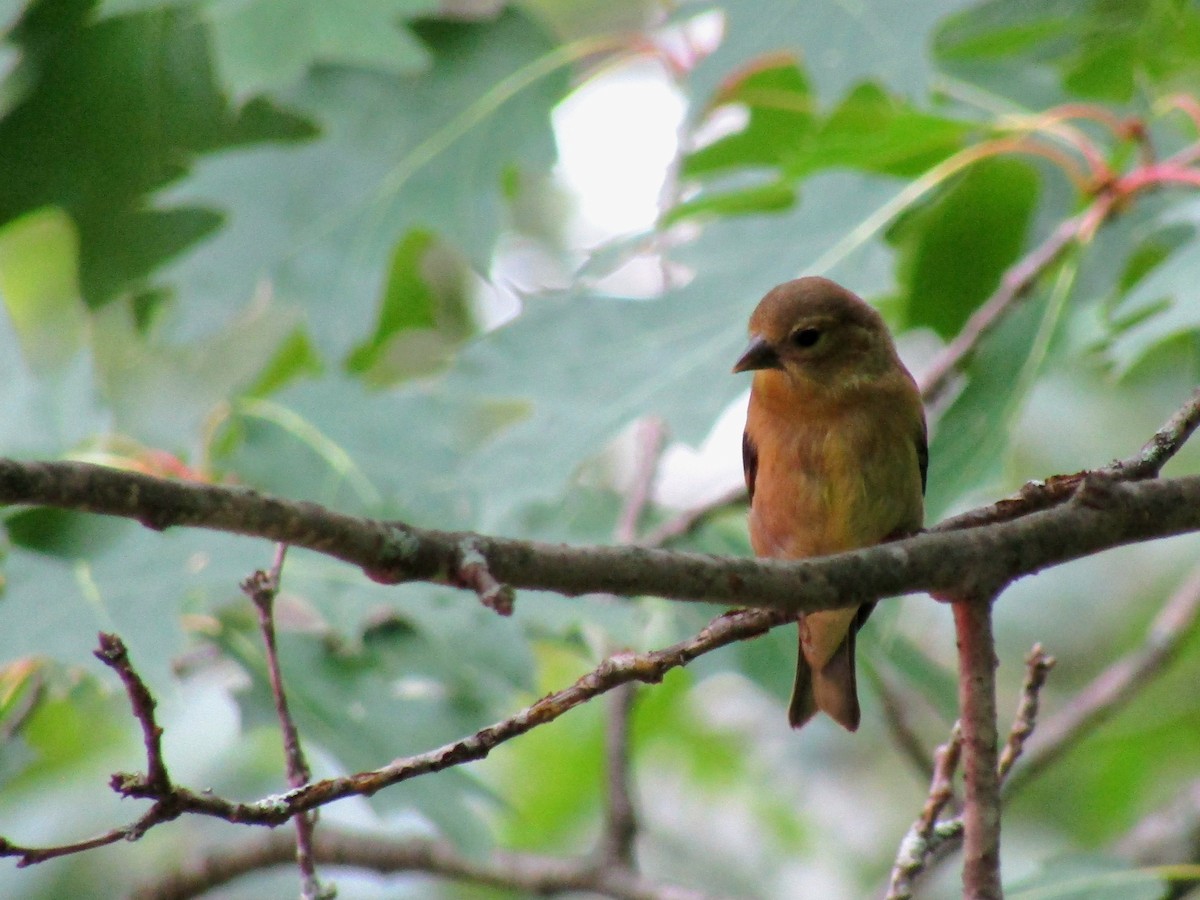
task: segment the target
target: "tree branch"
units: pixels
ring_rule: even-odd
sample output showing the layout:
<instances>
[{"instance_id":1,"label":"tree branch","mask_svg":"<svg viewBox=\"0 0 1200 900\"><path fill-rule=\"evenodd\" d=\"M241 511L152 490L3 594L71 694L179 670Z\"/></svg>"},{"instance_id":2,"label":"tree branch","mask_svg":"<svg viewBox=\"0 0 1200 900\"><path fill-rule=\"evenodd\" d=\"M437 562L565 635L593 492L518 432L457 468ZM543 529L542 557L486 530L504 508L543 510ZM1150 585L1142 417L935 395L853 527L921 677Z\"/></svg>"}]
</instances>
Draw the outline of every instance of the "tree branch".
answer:
<instances>
[{"instance_id":1,"label":"tree branch","mask_svg":"<svg viewBox=\"0 0 1200 900\"><path fill-rule=\"evenodd\" d=\"M968 598L952 603L959 656L959 699L964 762L964 863L962 876L965 900L1001 900L1000 863L1000 797L998 773L995 679L996 661L991 616L992 594L979 598Z\"/></svg>"},{"instance_id":2,"label":"tree branch","mask_svg":"<svg viewBox=\"0 0 1200 900\"><path fill-rule=\"evenodd\" d=\"M428 840L394 840L324 826L315 838L313 850L317 862L329 866L343 866L385 874L417 872L518 892L527 896L547 896L585 891L618 900L705 900L707 895L684 888L658 884L626 869L597 868L589 858L565 859L538 855L495 852L485 863L462 856L447 842ZM133 900L187 900L253 872L293 862L294 842L283 832L266 832L240 842L236 847L211 853L198 861L187 863L165 877L142 886L132 894Z\"/></svg>"},{"instance_id":3,"label":"tree branch","mask_svg":"<svg viewBox=\"0 0 1200 900\"><path fill-rule=\"evenodd\" d=\"M632 866L638 825L630 777L629 725L636 693L634 683L621 684L610 693L606 720L605 743L606 799L606 822L597 855L602 865Z\"/></svg>"},{"instance_id":4,"label":"tree branch","mask_svg":"<svg viewBox=\"0 0 1200 900\"><path fill-rule=\"evenodd\" d=\"M283 740L287 779L292 788L300 787L311 779L311 771L304 754L297 727L289 709L278 654L274 618L274 605L280 589L282 570L287 550L287 544L277 544L274 562L269 571L258 570L243 582L241 587L256 609L265 650L269 681ZM323 888L317 875L313 850L315 813L300 813L294 817L295 831L295 860L300 872L302 900L324 900L335 895L330 889Z\"/></svg>"},{"instance_id":5,"label":"tree branch","mask_svg":"<svg viewBox=\"0 0 1200 900\"><path fill-rule=\"evenodd\" d=\"M947 840L962 836L962 819L956 818L947 823L939 823L939 817L954 798L954 778L961 755L962 736L960 725L956 723L946 744L938 747L935 753L930 788L922 812L902 840L892 872L885 900L912 900L915 880L925 868L929 859Z\"/></svg>"},{"instance_id":6,"label":"tree branch","mask_svg":"<svg viewBox=\"0 0 1200 900\"><path fill-rule=\"evenodd\" d=\"M576 595L601 592L627 596L647 594L680 600L751 604L794 614L852 606L918 590L947 595L974 594L977 578L995 584L1121 545L1200 529L1200 476L1125 484L1105 472L1082 475L1070 502L983 527L957 528L957 522L911 538L847 553L799 561L729 558L634 547L579 547L418 528L404 523L357 518L332 512L313 504L266 497L252 490L171 481L75 462L22 462L0 458L0 503L29 503L133 518L157 528L188 525L259 537L314 550L359 566L381 582L426 581L445 583L456 569L464 542L475 544L497 578L515 587Z\"/></svg>"},{"instance_id":7,"label":"tree branch","mask_svg":"<svg viewBox=\"0 0 1200 900\"><path fill-rule=\"evenodd\" d=\"M1026 658L1026 675L1021 691L1018 710L1004 747L1000 755L997 770L999 781L1004 784L1013 766L1023 753L1025 745L1036 727L1041 692L1050 671L1056 663L1055 658L1047 655L1040 644L1035 644Z\"/></svg>"},{"instance_id":8,"label":"tree branch","mask_svg":"<svg viewBox=\"0 0 1200 900\"><path fill-rule=\"evenodd\" d=\"M972 353L986 335L991 332L1007 312L1030 291L1037 281L1063 254L1076 241L1090 237L1089 229L1093 231L1097 222L1103 220L1113 208L1114 197L1105 193L1083 212L1062 222L1041 244L1015 263L1004 273L996 290L971 316L956 336L935 359L923 374L919 386L925 403L934 404L942 397L954 373Z\"/></svg>"}]
</instances>

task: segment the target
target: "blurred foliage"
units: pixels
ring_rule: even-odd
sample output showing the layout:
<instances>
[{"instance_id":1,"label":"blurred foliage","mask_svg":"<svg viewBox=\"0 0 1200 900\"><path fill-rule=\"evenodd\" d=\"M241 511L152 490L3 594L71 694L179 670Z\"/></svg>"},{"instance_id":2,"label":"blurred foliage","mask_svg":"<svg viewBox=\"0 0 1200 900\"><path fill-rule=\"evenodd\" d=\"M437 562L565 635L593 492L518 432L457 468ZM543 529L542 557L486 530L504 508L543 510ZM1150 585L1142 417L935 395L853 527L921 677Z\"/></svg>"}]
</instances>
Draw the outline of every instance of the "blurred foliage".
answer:
<instances>
[{"instance_id":1,"label":"blurred foliage","mask_svg":"<svg viewBox=\"0 0 1200 900\"><path fill-rule=\"evenodd\" d=\"M85 459L163 475L243 484L355 513L552 540L610 541L628 478L631 422L657 415L675 440L696 448L747 385L728 375L754 301L770 286L801 273L828 273L880 305L916 371L959 330L1012 264L1088 200L1053 159L971 152L982 143L1050 127L1036 115L1054 104L1098 102L1119 119L1140 118L1162 156L1191 145L1196 134L1171 95L1200 96L1200 5L1180 0L802 3L796 0L731 0L662 7L648 0L486 3L179 0L6 0L0 9L0 454ZM260 646L237 583L271 554L254 542L197 532L160 534L78 513L0 510L0 834L22 843L69 841L133 816L106 793L106 772L140 765L138 736L117 684L89 655L97 629L119 630L162 703L170 765L183 781L253 798L283 785ZM648 874L747 897L858 897L876 891L925 787L887 740L877 695L866 685L864 733L852 738L821 722L795 736L783 721L795 637L786 631L710 655L641 693L632 730ZM930 519L1042 478L1132 453L1188 394L1200 368L1200 201L1186 188L1134 199L1089 245L1067 254L967 362L964 380L931 423ZM300 726L324 773L370 768L470 733L582 674L613 649L659 647L695 632L714 610L644 599L521 597L512 620L499 619L467 596L423 585L385 588L334 562L298 551L288 560L279 612L283 666ZM1020 896L1163 896L1156 877L1130 872L1111 842L1195 776L1200 641L1190 640L1172 672L1005 811L1006 867ZM586 849L602 815L602 702L498 750L486 764L409 782L322 818L447 837L477 857L493 846L558 853ZM689 107L656 227L583 247L561 201L552 113L571 92L630 62L654 62ZM1082 562L1019 584L998 605L1002 709L1009 710L1030 641L1060 657L1044 704L1053 712L1141 633L1198 548L1190 537ZM944 609L919 598L881 606L864 637L864 668L897 683L926 745L942 740L953 714L953 643ZM229 831L179 821L139 843L0 874L4 896L113 896ZM707 552L748 552L739 515L710 520L680 545ZM1077 125L1116 170L1137 163L1136 146L1097 119ZM562 279L532 266L516 298L506 280L518 236ZM736 440L704 446L736 484ZM251 879L234 891L293 890L292 874ZM624 266L649 262L659 278L625 292ZM341 896L379 896L384 883L339 877ZM421 880L403 883L404 896L465 896ZM1200 453L1189 447L1168 471L1197 472Z\"/></svg>"}]
</instances>

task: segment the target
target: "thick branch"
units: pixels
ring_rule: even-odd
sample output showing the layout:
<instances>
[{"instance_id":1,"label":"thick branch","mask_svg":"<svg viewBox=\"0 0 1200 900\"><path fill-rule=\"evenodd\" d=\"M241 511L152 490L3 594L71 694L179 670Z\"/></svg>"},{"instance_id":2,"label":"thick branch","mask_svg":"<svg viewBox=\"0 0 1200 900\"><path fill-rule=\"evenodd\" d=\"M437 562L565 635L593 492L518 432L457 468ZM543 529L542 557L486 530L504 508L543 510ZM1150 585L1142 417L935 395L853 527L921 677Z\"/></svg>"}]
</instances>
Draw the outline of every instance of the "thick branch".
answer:
<instances>
[{"instance_id":1,"label":"thick branch","mask_svg":"<svg viewBox=\"0 0 1200 900\"><path fill-rule=\"evenodd\" d=\"M575 595L598 592L753 605L794 613L851 606L914 591L953 595L988 590L1023 575L1121 545L1200 529L1200 476L1125 484L1101 473L1083 477L1071 502L986 527L931 533L855 552L796 562L717 557L644 548L569 546L422 529L401 523L364 519L333 513L314 504L267 497L250 490L165 480L74 462L20 462L0 458L0 503L38 504L133 518L156 528L187 525L249 535L315 550L359 566L380 582L447 581L457 567L464 543L472 543L485 557L496 578L515 587Z\"/></svg>"}]
</instances>

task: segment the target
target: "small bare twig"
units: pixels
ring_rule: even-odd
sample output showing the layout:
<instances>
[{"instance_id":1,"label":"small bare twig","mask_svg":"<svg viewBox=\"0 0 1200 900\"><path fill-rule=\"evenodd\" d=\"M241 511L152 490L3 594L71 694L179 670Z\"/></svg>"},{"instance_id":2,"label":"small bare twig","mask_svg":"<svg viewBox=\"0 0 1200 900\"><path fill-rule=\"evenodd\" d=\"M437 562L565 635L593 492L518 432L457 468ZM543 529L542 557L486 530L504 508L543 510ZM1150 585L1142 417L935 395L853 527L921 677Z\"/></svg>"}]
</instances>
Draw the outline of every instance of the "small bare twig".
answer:
<instances>
[{"instance_id":1,"label":"small bare twig","mask_svg":"<svg viewBox=\"0 0 1200 900\"><path fill-rule=\"evenodd\" d=\"M964 761L964 792L963 827L964 837L963 900L1001 900L1000 863L1000 794L998 777L995 678L996 661L991 616L993 596L960 599L952 604L959 654L959 699Z\"/></svg>"},{"instance_id":2,"label":"small bare twig","mask_svg":"<svg viewBox=\"0 0 1200 900\"><path fill-rule=\"evenodd\" d=\"M1196 387L1187 402L1180 407L1142 448L1137 454L1117 462L1111 467L1120 476L1130 480L1157 477L1165 463L1175 455L1200 424L1200 387Z\"/></svg>"},{"instance_id":3,"label":"small bare twig","mask_svg":"<svg viewBox=\"0 0 1200 900\"><path fill-rule=\"evenodd\" d=\"M946 744L936 748L929 792L923 810L902 840L892 872L885 900L912 900L915 879L924 869L929 858L947 840L962 833L962 819L958 818L939 824L939 817L954 798L954 777L958 767L961 752L962 738L960 725L956 723Z\"/></svg>"},{"instance_id":4,"label":"small bare twig","mask_svg":"<svg viewBox=\"0 0 1200 900\"><path fill-rule=\"evenodd\" d=\"M664 546L690 533L702 523L718 511L736 503L744 502L746 497L745 485L738 485L708 502L683 511L664 522L646 534L637 544L644 547L657 547Z\"/></svg>"},{"instance_id":5,"label":"small bare twig","mask_svg":"<svg viewBox=\"0 0 1200 900\"><path fill-rule=\"evenodd\" d=\"M659 465L666 432L663 422L654 416L640 421L637 426L637 442L638 456L632 484L617 523L614 536L617 542L623 544L637 544L638 527L649 500Z\"/></svg>"},{"instance_id":6,"label":"small bare twig","mask_svg":"<svg viewBox=\"0 0 1200 900\"><path fill-rule=\"evenodd\" d=\"M1027 295L1037 281L1062 255L1065 251L1083 236L1090 223L1105 218L1112 208L1114 199L1105 193L1083 212L1063 222L1038 246L1005 272L995 292L971 316L956 336L941 352L923 374L919 386L926 404L933 404L941 399L955 372L1017 302Z\"/></svg>"},{"instance_id":7,"label":"small bare twig","mask_svg":"<svg viewBox=\"0 0 1200 900\"><path fill-rule=\"evenodd\" d=\"M156 722L155 711L156 703L144 682L133 667L128 655L128 651L120 637L115 634L101 632L98 637L100 648L93 652L97 658L116 673L124 686L132 707L133 716L141 725L147 760L147 771L144 780L146 794L152 796L163 796L171 790L171 782L163 759L161 743L162 729Z\"/></svg>"},{"instance_id":8,"label":"small bare twig","mask_svg":"<svg viewBox=\"0 0 1200 900\"><path fill-rule=\"evenodd\" d=\"M1018 709L1004 747L1000 754L998 766L998 777L1001 783L1005 781L1014 764L1021 755L1025 744L1035 729L1039 706L1040 694L1050 671L1056 663L1054 657L1046 655L1041 644L1035 644L1026 658L1026 675L1022 686Z\"/></svg>"},{"instance_id":9,"label":"small bare twig","mask_svg":"<svg viewBox=\"0 0 1200 900\"><path fill-rule=\"evenodd\" d=\"M606 710L605 737L606 811L604 827L595 855L601 867L633 869L634 849L638 826L631 781L631 765L629 741L630 720L637 691L634 684L626 682L610 693ZM633 480L614 531L614 538L619 544L636 543L638 526L650 500L654 479L658 470L666 434L664 424L658 418L649 418L639 422L637 435L638 455Z\"/></svg>"},{"instance_id":10,"label":"small bare twig","mask_svg":"<svg viewBox=\"0 0 1200 900\"><path fill-rule=\"evenodd\" d=\"M1019 710L998 768L1004 798L1010 796L1058 760L1085 735L1105 721L1162 673L1193 633L1200 618L1200 567L1197 567L1167 602L1151 624L1146 639L1137 649L1108 667L1077 695L1072 704L1040 725L1032 737L1041 690L1054 658L1038 657L1039 647L1035 647L1027 660L1027 672ZM958 833L950 835L908 874L909 881L957 848L962 837L961 826ZM1015 765L1025 746L1023 765Z\"/></svg>"},{"instance_id":11,"label":"small bare twig","mask_svg":"<svg viewBox=\"0 0 1200 900\"><path fill-rule=\"evenodd\" d=\"M274 621L274 603L280 589L282 569L288 546L280 542L277 546L274 561L269 571L257 570L240 585L256 608L265 649L269 680L282 735L288 784L297 789L311 779L311 771L304 754L296 725L288 705L279 660ZM301 875L301 895L304 900L324 900L335 895L331 888L323 888L317 875L313 847L316 812L300 812L295 817L295 859Z\"/></svg>"},{"instance_id":12,"label":"small bare twig","mask_svg":"<svg viewBox=\"0 0 1200 900\"><path fill-rule=\"evenodd\" d=\"M144 682L133 666L123 641L115 634L99 633L99 647L93 655L117 674L125 688L135 718L142 728L147 761L147 774L117 773L110 780L111 788L123 796L154 799L151 808L134 822L81 841L41 848L25 847L0 837L0 857L18 857L17 866L22 867L112 844L124 840L138 840L149 828L175 818L184 811L179 803L162 755L161 740L162 730L155 718L155 702Z\"/></svg>"},{"instance_id":13,"label":"small bare twig","mask_svg":"<svg viewBox=\"0 0 1200 900\"><path fill-rule=\"evenodd\" d=\"M636 692L635 684L627 683L616 688L608 697L605 741L606 767L606 817L603 834L597 854L602 864L632 868L638 824L630 775L629 725Z\"/></svg>"},{"instance_id":14,"label":"small bare twig","mask_svg":"<svg viewBox=\"0 0 1200 900\"><path fill-rule=\"evenodd\" d=\"M165 796L156 796L147 790L144 777L129 775L114 776L112 787L124 796L155 798L155 807L135 823L82 843L52 848L26 848L0 839L0 856L19 856L21 866L127 839L135 839L151 827L186 812L243 824L279 825L301 813L351 795L369 796L389 785L486 757L494 747L556 719L571 709L622 684L638 681L656 683L669 671L719 647L760 635L780 624L794 620L791 615L766 610L742 610L717 616L698 635L666 648L642 654L622 653L610 657L569 687L546 696L516 714L463 739L412 757L400 758L379 769L309 783L286 793L247 803L228 801L207 791L199 792L175 785Z\"/></svg>"},{"instance_id":15,"label":"small bare twig","mask_svg":"<svg viewBox=\"0 0 1200 900\"><path fill-rule=\"evenodd\" d=\"M950 777L957 762L957 745L962 739L957 723L949 744L939 748L935 761L934 781L924 811L901 843L886 900L911 900L918 878L932 866L946 859L961 843L964 831L962 815L958 815L940 822L935 822L952 796ZM1040 645L1035 645L1026 659L1026 674L1017 713L997 766L997 778L1002 785L1036 725L1040 694L1055 660L1046 655ZM945 763L941 755L951 746L955 753L949 775L944 775Z\"/></svg>"},{"instance_id":16,"label":"small bare twig","mask_svg":"<svg viewBox=\"0 0 1200 900\"><path fill-rule=\"evenodd\" d=\"M1200 617L1200 567L1197 567L1172 595L1150 625L1146 638L1138 648L1110 665L1079 692L1070 704L1042 724L1027 750L1024 763L1014 769L1005 786L1006 795L1014 793L1055 762L1084 736L1106 721L1166 669L1195 630Z\"/></svg>"},{"instance_id":17,"label":"small bare twig","mask_svg":"<svg viewBox=\"0 0 1200 900\"><path fill-rule=\"evenodd\" d=\"M459 549L458 567L454 581L458 585L475 591L483 605L503 616L511 616L514 606L515 594L511 586L499 582L492 573L486 556L477 542L465 539Z\"/></svg>"},{"instance_id":18,"label":"small bare twig","mask_svg":"<svg viewBox=\"0 0 1200 900\"><path fill-rule=\"evenodd\" d=\"M1161 469L1182 447L1200 424L1200 387L1198 387L1145 444L1137 453L1101 468L1085 470L1067 475L1058 475L1043 481L1030 481L1015 495L944 520L929 530L933 532L946 532L1015 519L1037 511L1053 507L1070 499L1086 479L1097 475L1124 481L1136 481L1156 477Z\"/></svg>"}]
</instances>

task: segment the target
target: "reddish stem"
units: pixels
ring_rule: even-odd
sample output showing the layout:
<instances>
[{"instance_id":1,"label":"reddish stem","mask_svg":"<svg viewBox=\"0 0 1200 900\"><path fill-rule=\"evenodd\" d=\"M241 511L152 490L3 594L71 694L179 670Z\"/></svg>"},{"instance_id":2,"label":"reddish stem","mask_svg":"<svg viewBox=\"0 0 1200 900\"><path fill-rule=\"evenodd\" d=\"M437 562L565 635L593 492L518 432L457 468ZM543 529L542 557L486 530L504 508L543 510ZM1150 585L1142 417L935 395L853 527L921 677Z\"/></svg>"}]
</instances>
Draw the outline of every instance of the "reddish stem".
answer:
<instances>
[{"instance_id":1,"label":"reddish stem","mask_svg":"<svg viewBox=\"0 0 1200 900\"><path fill-rule=\"evenodd\" d=\"M962 599L953 604L959 659L959 687L964 765L964 841L963 900L1001 900L1000 861L1000 786L998 773L995 679L996 662L991 619L991 597Z\"/></svg>"}]
</instances>

